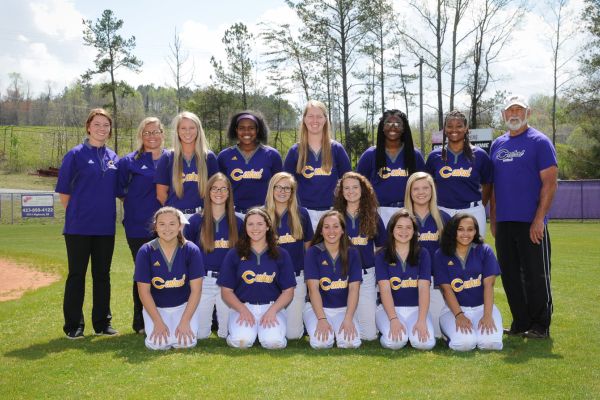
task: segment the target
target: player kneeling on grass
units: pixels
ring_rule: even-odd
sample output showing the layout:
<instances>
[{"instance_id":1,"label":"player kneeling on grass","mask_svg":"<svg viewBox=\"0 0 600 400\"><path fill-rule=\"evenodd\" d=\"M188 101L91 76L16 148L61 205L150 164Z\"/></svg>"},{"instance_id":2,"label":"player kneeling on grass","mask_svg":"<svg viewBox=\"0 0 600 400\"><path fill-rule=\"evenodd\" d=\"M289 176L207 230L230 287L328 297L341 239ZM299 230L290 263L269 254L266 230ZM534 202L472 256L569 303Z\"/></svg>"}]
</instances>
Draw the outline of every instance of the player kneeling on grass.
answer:
<instances>
[{"instance_id":1,"label":"player kneeling on grass","mask_svg":"<svg viewBox=\"0 0 600 400\"><path fill-rule=\"evenodd\" d=\"M231 309L229 315L227 345L237 348L248 348L253 345L257 336L262 347L269 349L279 349L287 347L285 308L292 300L296 283L293 264L287 251L276 245L276 234L269 216L262 208L251 208L245 215L244 226L235 248L229 250L223 262L217 282L221 289L222 298Z\"/></svg>"},{"instance_id":2,"label":"player kneeling on grass","mask_svg":"<svg viewBox=\"0 0 600 400\"><path fill-rule=\"evenodd\" d=\"M503 349L502 336L502 317L494 302L493 290L496 277L500 272L497 260L491 248L484 243L480 235L477 220L470 214L458 213L446 225L442 234L441 247L436 253L434 259L435 282L441 287L446 304L440 316L440 324L442 332L449 340L449 348L459 351L468 351L477 347L484 350L499 350Z\"/></svg>"},{"instance_id":3,"label":"player kneeling on grass","mask_svg":"<svg viewBox=\"0 0 600 400\"><path fill-rule=\"evenodd\" d=\"M332 210L326 212L319 221L315 233L305 257L305 278L309 294L310 302L305 305L303 316L305 326L310 338L310 346L316 349L331 348L336 340L338 348L358 348L361 344L359 327L355 315L358 303L359 293L362 276L361 261L359 251L352 247L345 228L345 220L340 212Z\"/></svg>"},{"instance_id":4,"label":"player kneeling on grass","mask_svg":"<svg viewBox=\"0 0 600 400\"><path fill-rule=\"evenodd\" d=\"M197 340L193 327L198 327L198 315L197 308L201 294L202 282L205 271L200 251L197 246L183 237L182 228L187 221L180 211L172 207L163 207L156 212L153 218L153 229L158 237L143 245L136 256L135 276L141 301L143 305L143 313L146 335L145 344L147 348L154 350L165 350L171 348L184 348L195 347Z\"/></svg>"},{"instance_id":5,"label":"player kneeling on grass","mask_svg":"<svg viewBox=\"0 0 600 400\"><path fill-rule=\"evenodd\" d=\"M398 349L404 347L409 340L412 347L422 350L431 350L435 345L435 340L432 319L429 313L431 273L431 261L428 250L420 248L418 241L419 232L416 218L407 209L402 208L391 216L387 229L388 236L387 244L377 255L375 261L375 271L380 294L381 302L376 311L376 318L377 328L381 333L380 342L383 347L391 349Z\"/></svg>"}]
</instances>

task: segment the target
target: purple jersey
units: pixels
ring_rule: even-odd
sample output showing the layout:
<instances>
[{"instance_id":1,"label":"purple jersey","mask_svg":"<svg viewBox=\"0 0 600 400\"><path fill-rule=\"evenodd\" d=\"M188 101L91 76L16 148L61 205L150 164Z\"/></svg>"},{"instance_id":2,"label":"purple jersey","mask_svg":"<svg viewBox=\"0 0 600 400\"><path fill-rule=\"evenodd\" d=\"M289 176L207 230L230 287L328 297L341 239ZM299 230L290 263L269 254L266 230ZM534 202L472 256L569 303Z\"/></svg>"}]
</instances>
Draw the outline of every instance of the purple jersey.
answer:
<instances>
[{"instance_id":1,"label":"purple jersey","mask_svg":"<svg viewBox=\"0 0 600 400\"><path fill-rule=\"evenodd\" d=\"M340 255L334 261L322 242L318 244L310 247L307 251L305 258L305 281L313 279L319 281L319 292L321 296L323 307L328 308L339 308L347 306L348 295L349 291L348 286L350 282L362 282L362 271L360 263L360 256L357 250L353 248L348 249L348 276L341 276L342 265Z\"/></svg>"},{"instance_id":2,"label":"purple jersey","mask_svg":"<svg viewBox=\"0 0 600 400\"><path fill-rule=\"evenodd\" d=\"M333 160L332 170L328 173L322 169L322 155L320 151L317 155L311 151L308 152L306 165L302 169L302 174L296 173L296 167L298 159L298 143L294 144L289 150L285 159L283 170L293 175L298 183L298 197L302 206L314 210L325 210L330 208L333 203L334 190L338 180L347 172L351 170L351 166L350 161L346 152L341 144L332 140L331 145Z\"/></svg>"},{"instance_id":3,"label":"purple jersey","mask_svg":"<svg viewBox=\"0 0 600 400\"><path fill-rule=\"evenodd\" d=\"M120 197L123 197L123 204L124 214L123 223L127 237L134 238L149 238L153 237L151 225L153 215L161 206L156 197L156 186L154 182L154 178L156 169L154 161L150 152L145 152L140 154L136 151L129 154L119 160L118 164Z\"/></svg>"},{"instance_id":4,"label":"purple jersey","mask_svg":"<svg viewBox=\"0 0 600 400\"><path fill-rule=\"evenodd\" d=\"M472 147L474 160L470 161L462 151L457 154L453 153L450 149L447 149L447 160L443 161L441 153L441 149L435 149L429 155L426 164L427 171L433 178L435 182L437 191L438 206L453 209L464 209L472 207L470 203L482 200L481 185L492 183L493 169L489 155L482 149L478 147Z\"/></svg>"},{"instance_id":5,"label":"purple jersey","mask_svg":"<svg viewBox=\"0 0 600 400\"><path fill-rule=\"evenodd\" d=\"M299 207L298 211L300 216L303 233L303 239L297 240L292 236L288 218L289 215L287 210L281 215L279 224L277 228L278 238L278 245L289 253L294 267L295 273L298 274L304 269L304 262L305 252L304 243L310 241L314 234L309 214L307 210L303 207Z\"/></svg>"},{"instance_id":6,"label":"purple jersey","mask_svg":"<svg viewBox=\"0 0 600 400\"><path fill-rule=\"evenodd\" d=\"M85 235L115 235L116 208L116 199L118 192L118 174L117 167L118 157L112 150L106 147L92 147L87 138L83 143L76 146L65 154L60 169L55 191L70 196L65 216L64 234Z\"/></svg>"},{"instance_id":7,"label":"purple jersey","mask_svg":"<svg viewBox=\"0 0 600 400\"><path fill-rule=\"evenodd\" d=\"M203 206L203 200L200 196L198 185L199 178L196 166L195 155L189 163L183 159L183 170L182 174L183 190L183 196L178 198L172 186L172 176L174 151L167 151L162 155L156 168L155 183L167 186L169 187L167 199L164 206L171 206L179 209L188 214L194 213L197 207ZM207 178L210 178L214 173L218 172L218 165L216 157L211 150L207 154L206 167L207 165Z\"/></svg>"},{"instance_id":8,"label":"purple jersey","mask_svg":"<svg viewBox=\"0 0 600 400\"><path fill-rule=\"evenodd\" d=\"M366 177L371 183L375 190L378 201L380 206L391 206L398 207L403 205L407 180L409 176L409 172L405 165L404 156L404 145L393 159L386 153L386 167L376 171L376 147L374 146L366 150L359 159L357 166L357 172ZM416 171L425 171L425 162L419 150L415 149L415 163Z\"/></svg>"},{"instance_id":9,"label":"purple jersey","mask_svg":"<svg viewBox=\"0 0 600 400\"><path fill-rule=\"evenodd\" d=\"M189 223L184 226L184 235L186 239L196 244L200 249L203 258L205 269L209 271L219 272L222 263L229 249L235 245L229 242L229 225L226 215L223 215L218 221L214 221L213 225L214 245L214 250L209 253L205 252L200 244L200 237L203 221L203 214L196 213L189 218ZM239 217L236 217L238 232L241 232L243 223Z\"/></svg>"},{"instance_id":10,"label":"purple jersey","mask_svg":"<svg viewBox=\"0 0 600 400\"><path fill-rule=\"evenodd\" d=\"M484 302L483 293L483 283L484 279L490 276L496 276L500 274L499 266L495 256L491 248L486 244L472 244L468 252L465 261L456 255L450 256L446 256L440 249L435 253L433 265L436 285L449 284L454 293L460 306L471 307L481 306Z\"/></svg>"},{"instance_id":11,"label":"purple jersey","mask_svg":"<svg viewBox=\"0 0 600 400\"><path fill-rule=\"evenodd\" d=\"M248 302L252 304L268 304L277 300L282 291L296 286L296 282L292 263L289 254L283 249L279 248L279 259L272 259L266 251L260 254L255 253L252 249L248 258L240 258L237 251L234 247L225 256L217 282L219 286L233 289L235 294L241 302Z\"/></svg>"},{"instance_id":12,"label":"purple jersey","mask_svg":"<svg viewBox=\"0 0 600 400\"><path fill-rule=\"evenodd\" d=\"M421 249L418 256L418 261L417 265L408 264L397 255L398 261L394 264L388 263L385 259L385 254L383 250L378 253L375 261L376 281L389 281L393 300L395 307L411 307L418 306L418 280L425 280L430 282L431 278L431 260L428 251Z\"/></svg>"},{"instance_id":13,"label":"purple jersey","mask_svg":"<svg viewBox=\"0 0 600 400\"><path fill-rule=\"evenodd\" d=\"M494 192L496 204L496 221L532 222L538 206L542 184L540 172L550 167L557 165L556 152L548 137L533 128L529 127L525 132L513 137L508 132L497 138L492 144L490 152L494 170Z\"/></svg>"},{"instance_id":14,"label":"purple jersey","mask_svg":"<svg viewBox=\"0 0 600 400\"><path fill-rule=\"evenodd\" d=\"M416 217L419 228L419 242L420 246L428 251L431 259L433 259L435 252L439 249L440 245L441 232L439 230L431 214L428 214L424 220L417 216ZM442 224L445 225L451 218L446 212L439 210L442 220Z\"/></svg>"},{"instance_id":15,"label":"purple jersey","mask_svg":"<svg viewBox=\"0 0 600 400\"><path fill-rule=\"evenodd\" d=\"M143 245L136 256L134 280L138 282L150 284L152 297L157 307L163 308L168 307L175 307L183 304L188 301L191 292L189 281L205 276L205 272L200 251L196 245L188 241L181 246L177 246L170 263L166 260L158 238Z\"/></svg>"},{"instance_id":16,"label":"purple jersey","mask_svg":"<svg viewBox=\"0 0 600 400\"><path fill-rule=\"evenodd\" d=\"M237 145L225 149L220 152L217 158L220 171L228 177L232 185L235 205L237 210L243 212L254 206L261 206L264 204L269 182L272 176L282 170L282 160L280 155L276 149L265 145L260 144L247 159Z\"/></svg>"},{"instance_id":17,"label":"purple jersey","mask_svg":"<svg viewBox=\"0 0 600 400\"><path fill-rule=\"evenodd\" d=\"M358 216L354 218L345 212L346 232L350 239L353 245L359 252L361 259L361 264L362 268L370 268L374 266L375 260L375 247L380 247L384 246L387 240L387 233L381 217L375 215L378 219L377 226L377 233L374 237L370 239L359 233L360 227L360 220Z\"/></svg>"}]
</instances>

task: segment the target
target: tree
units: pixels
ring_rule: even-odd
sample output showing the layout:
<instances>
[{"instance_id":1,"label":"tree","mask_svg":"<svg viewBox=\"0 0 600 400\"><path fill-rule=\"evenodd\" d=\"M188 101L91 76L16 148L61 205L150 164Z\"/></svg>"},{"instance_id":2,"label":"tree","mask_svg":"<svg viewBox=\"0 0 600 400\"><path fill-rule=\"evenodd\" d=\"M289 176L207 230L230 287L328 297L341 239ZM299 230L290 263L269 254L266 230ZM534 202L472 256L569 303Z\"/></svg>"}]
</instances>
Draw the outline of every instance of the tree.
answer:
<instances>
[{"instance_id":1,"label":"tree","mask_svg":"<svg viewBox=\"0 0 600 400\"><path fill-rule=\"evenodd\" d=\"M118 114L117 91L122 90L129 91L130 87L123 81L116 81L116 71L121 68L128 69L138 73L143 63L131 53L135 47L135 35L125 40L117 33L123 27L123 20L117 19L111 9L103 10L102 16L95 22L88 20L83 20L84 30L84 45L95 48L98 52L94 61L95 68L87 70L81 77L88 82L93 75L109 73L109 82L102 84L101 88L104 93L110 93L112 98L113 128L115 147L114 151L118 153Z\"/></svg>"},{"instance_id":2,"label":"tree","mask_svg":"<svg viewBox=\"0 0 600 400\"><path fill-rule=\"evenodd\" d=\"M175 85L177 100L177 113L181 112L182 97L184 93L183 89L192 83L194 74L194 65L188 70L184 70L184 66L189 58L189 53L182 50L181 41L176 29L175 30L173 43L168 45L171 52L170 56L167 57L167 62L171 71Z\"/></svg>"},{"instance_id":3,"label":"tree","mask_svg":"<svg viewBox=\"0 0 600 400\"><path fill-rule=\"evenodd\" d=\"M449 110L454 110L454 104L456 80L458 50L458 46L473 33L476 28L471 29L463 35L459 37L459 28L460 22L463 18L472 0L454 0L450 2L450 7L454 9L453 26L452 32L451 55L450 78L449 107Z\"/></svg>"},{"instance_id":4,"label":"tree","mask_svg":"<svg viewBox=\"0 0 600 400\"><path fill-rule=\"evenodd\" d=\"M250 57L253 41L253 35L249 33L245 24L241 23L236 23L225 31L222 42L225 46L225 50L229 69L225 70L220 62L212 56L210 62L214 69L217 79L235 91L240 91L242 95L243 108L248 109L248 91L253 84L252 71L254 64Z\"/></svg>"}]
</instances>

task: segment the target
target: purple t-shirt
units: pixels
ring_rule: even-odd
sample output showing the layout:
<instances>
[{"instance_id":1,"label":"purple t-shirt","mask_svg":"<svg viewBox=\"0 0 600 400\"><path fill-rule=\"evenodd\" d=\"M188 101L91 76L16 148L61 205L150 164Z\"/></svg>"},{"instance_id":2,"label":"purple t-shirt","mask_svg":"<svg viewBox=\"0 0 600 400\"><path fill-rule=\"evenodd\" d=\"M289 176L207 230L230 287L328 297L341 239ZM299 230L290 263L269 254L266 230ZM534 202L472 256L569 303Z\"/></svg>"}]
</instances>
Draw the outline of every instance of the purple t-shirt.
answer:
<instances>
[{"instance_id":1,"label":"purple t-shirt","mask_svg":"<svg viewBox=\"0 0 600 400\"><path fill-rule=\"evenodd\" d=\"M341 144L332 140L331 145L333 160L332 170L329 172L322 170L322 155L320 151L317 155L311 151L308 151L307 162L303 169L301 174L296 174L296 168L298 157L298 143L294 144L289 150L285 159L283 170L293 175L298 183L298 198L302 206L314 210L325 210L330 208L333 203L334 190L338 180L347 172L351 170L351 166L349 158L345 150Z\"/></svg>"},{"instance_id":2,"label":"purple t-shirt","mask_svg":"<svg viewBox=\"0 0 600 400\"><path fill-rule=\"evenodd\" d=\"M251 250L249 259L240 258L236 249L232 248L225 257L217 281L218 286L233 289L235 294L241 302L248 302L252 304L268 304L277 300L283 290L296 286L294 271L290 257L286 250L279 248L279 259L273 259L265 252L258 254Z\"/></svg>"},{"instance_id":3,"label":"purple t-shirt","mask_svg":"<svg viewBox=\"0 0 600 400\"><path fill-rule=\"evenodd\" d=\"M363 153L358 162L356 171L366 177L371 183L375 190L378 201L380 206L392 206L397 207L403 205L405 193L406 184L409 177L409 172L405 165L404 156L404 145L393 160L386 152L386 168L376 171L376 147L372 146ZM419 150L415 149L415 163L416 171L425 171L425 162Z\"/></svg>"},{"instance_id":4,"label":"purple t-shirt","mask_svg":"<svg viewBox=\"0 0 600 400\"><path fill-rule=\"evenodd\" d=\"M170 263L166 260L157 238L143 245L136 255L134 281L150 284L151 288L151 294L157 307L163 308L168 307L175 307L183 304L188 301L191 292L189 281L205 276L205 271L200 251L192 242L186 241L182 247L178 245Z\"/></svg>"},{"instance_id":5,"label":"purple t-shirt","mask_svg":"<svg viewBox=\"0 0 600 400\"><path fill-rule=\"evenodd\" d=\"M184 235L186 239L196 244L200 249L206 270L209 271L219 272L223 261L229 249L235 245L229 242L229 226L227 218L224 214L219 220L214 222L213 226L214 232L214 250L207 254L202 248L200 244L200 237L203 221L203 214L197 213L189 217L189 223L184 226ZM241 232L243 223L239 217L236 217L238 233Z\"/></svg>"},{"instance_id":6,"label":"purple t-shirt","mask_svg":"<svg viewBox=\"0 0 600 400\"><path fill-rule=\"evenodd\" d=\"M189 214L193 213L196 208L203 206L203 200L200 196L198 188L198 172L196 166L195 155L188 164L184 159L182 176L183 186L183 196L178 198L172 186L173 159L174 151L167 151L162 155L156 168L155 183L167 186L169 187L168 196L165 205L175 207ZM207 165L207 178L210 178L214 173L218 172L218 165L216 157L213 152L209 150L207 154L206 167Z\"/></svg>"},{"instance_id":7,"label":"purple t-shirt","mask_svg":"<svg viewBox=\"0 0 600 400\"><path fill-rule=\"evenodd\" d=\"M421 220L418 216L416 217L419 228L419 242L420 246L428 251L431 259L433 259L435 252L439 249L440 245L439 241L441 233L438 228L431 214L428 214L424 220ZM440 209L440 213L442 220L442 224L444 225L452 218L445 212Z\"/></svg>"},{"instance_id":8,"label":"purple t-shirt","mask_svg":"<svg viewBox=\"0 0 600 400\"><path fill-rule=\"evenodd\" d=\"M556 152L548 137L533 128L529 127L526 131L517 136L512 137L508 132L497 138L492 144L490 152L494 170L494 192L496 204L496 221L532 222L534 218L539 202L542 185L540 172L557 164Z\"/></svg>"},{"instance_id":9,"label":"purple t-shirt","mask_svg":"<svg viewBox=\"0 0 600 400\"><path fill-rule=\"evenodd\" d=\"M220 152L217 159L220 171L228 177L232 185L236 210L243 212L254 206L260 206L264 204L269 182L272 176L282 170L282 160L280 155L277 150L269 146L260 144L250 156L247 160L244 156L244 153L239 150L238 146L233 146L225 149Z\"/></svg>"},{"instance_id":10,"label":"purple t-shirt","mask_svg":"<svg viewBox=\"0 0 600 400\"><path fill-rule=\"evenodd\" d=\"M448 284L454 292L458 302L461 306L472 307L480 306L484 303L483 292L483 283L484 279L490 276L496 276L500 274L500 269L496 258L491 248L486 244L477 245L473 244L467 254L466 260L461 260L457 255L447 256L440 250L435 253L434 262L434 272L436 285Z\"/></svg>"},{"instance_id":11,"label":"purple t-shirt","mask_svg":"<svg viewBox=\"0 0 600 400\"><path fill-rule=\"evenodd\" d=\"M355 248L349 248L348 259L349 263L347 276L342 276L341 273L342 268L340 255L334 261L322 242L318 244L310 247L307 251L305 258L305 281L313 279L319 281L319 292L321 296L323 307L328 308L339 308L347 306L348 295L349 291L348 287L351 282L362 282L362 271L360 263L360 255Z\"/></svg>"},{"instance_id":12,"label":"purple t-shirt","mask_svg":"<svg viewBox=\"0 0 600 400\"><path fill-rule=\"evenodd\" d=\"M441 149L435 149L429 155L426 164L427 172L432 175L436 185L437 192L438 206L454 209L464 209L470 207L470 203L482 200L481 185L491 183L493 176L493 167L489 156L484 150L478 147L472 147L474 160L470 161L462 151L457 154L448 149L446 162L442 158Z\"/></svg>"},{"instance_id":13,"label":"purple t-shirt","mask_svg":"<svg viewBox=\"0 0 600 400\"><path fill-rule=\"evenodd\" d=\"M305 252L304 243L310 241L314 234L308 211L303 207L299 207L298 211L299 213L303 230L303 239L297 240L292 236L288 218L289 214L285 211L280 218L280 222L277 228L278 238L278 245L286 250L289 254L293 263L295 272L297 274L304 269L304 262Z\"/></svg>"},{"instance_id":14,"label":"purple t-shirt","mask_svg":"<svg viewBox=\"0 0 600 400\"><path fill-rule=\"evenodd\" d=\"M118 157L112 150L106 147L92 147L87 138L83 143L76 146L65 154L60 169L55 191L59 193L69 195L70 197L65 213L64 234L83 235L115 235L116 207L116 199L118 192L118 174L117 167Z\"/></svg>"},{"instance_id":15,"label":"purple t-shirt","mask_svg":"<svg viewBox=\"0 0 600 400\"><path fill-rule=\"evenodd\" d=\"M360 219L358 216L354 218L345 212L346 232L354 247L358 250L361 258L361 264L362 268L370 268L374 266L375 252L375 247L380 247L384 246L387 240L387 232L380 216L376 215L378 219L377 224L377 233L374 237L369 239L359 233L360 227Z\"/></svg>"},{"instance_id":16,"label":"purple t-shirt","mask_svg":"<svg viewBox=\"0 0 600 400\"><path fill-rule=\"evenodd\" d=\"M431 260L428 251L422 249L419 253L417 265L408 264L398 256L398 261L394 264L389 264L385 259L385 253L382 249L376 256L375 265L376 280L380 281L384 280L389 281L393 300L395 307L411 307L418 306L418 280L424 280L431 281Z\"/></svg>"}]
</instances>

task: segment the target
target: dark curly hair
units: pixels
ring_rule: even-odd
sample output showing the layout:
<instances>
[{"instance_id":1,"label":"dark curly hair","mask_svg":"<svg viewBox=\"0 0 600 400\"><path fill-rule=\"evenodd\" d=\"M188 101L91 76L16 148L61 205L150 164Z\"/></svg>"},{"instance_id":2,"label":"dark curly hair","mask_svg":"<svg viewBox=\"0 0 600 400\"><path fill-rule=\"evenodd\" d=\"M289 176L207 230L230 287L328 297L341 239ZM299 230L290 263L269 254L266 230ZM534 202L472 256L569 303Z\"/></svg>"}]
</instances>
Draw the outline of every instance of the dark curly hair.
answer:
<instances>
[{"instance_id":1,"label":"dark curly hair","mask_svg":"<svg viewBox=\"0 0 600 400\"><path fill-rule=\"evenodd\" d=\"M377 235L378 219L378 203L375 192L370 182L362 175L355 172L351 171L346 173L338 181L334 193L334 198L333 209L338 210L342 215L346 214L347 202L343 195L343 182L347 179L355 179L359 181L361 190L361 195L359 203L358 216L360 222L359 233L364 236L370 239Z\"/></svg>"},{"instance_id":2,"label":"dark curly hair","mask_svg":"<svg viewBox=\"0 0 600 400\"><path fill-rule=\"evenodd\" d=\"M249 209L245 216L242 230L236 246L237 251L240 258L244 257L249 258L251 251L251 242L246 229L248 219L252 215L258 215L262 217L266 223L268 228L266 235L266 239L268 251L268 255L273 259L277 259L279 257L279 253L277 245L277 236L270 218L267 212L262 207L256 207Z\"/></svg>"},{"instance_id":3,"label":"dark curly hair","mask_svg":"<svg viewBox=\"0 0 600 400\"><path fill-rule=\"evenodd\" d=\"M445 117L444 124L443 134L442 153L442 160L447 162L447 151L446 144L447 140L446 127L448 120L453 119L457 119L461 121L467 129L464 140L463 152L468 159L472 162L474 161L474 157L469 138L468 123L467 117L461 112L457 110L454 110L447 113Z\"/></svg>"},{"instance_id":4,"label":"dark curly hair","mask_svg":"<svg viewBox=\"0 0 600 400\"><path fill-rule=\"evenodd\" d=\"M480 234L479 226L477 220L473 215L466 213L457 213L447 222L443 230L440 244L440 248L443 253L448 256L452 256L456 254L457 240L457 232L460 222L464 219L468 218L472 219L476 230L475 235L473 239L473 243L480 244L484 242Z\"/></svg>"},{"instance_id":5,"label":"dark curly hair","mask_svg":"<svg viewBox=\"0 0 600 400\"><path fill-rule=\"evenodd\" d=\"M324 242L323 232L323 225L324 221L327 217L334 216L338 219L343 232L342 237L341 235L339 246L339 253L342 269L341 277L344 277L348 275L349 265L349 250L352 246L346 230L345 218L343 216L338 210L330 210L322 215L315 230L314 235L310 243L311 246Z\"/></svg>"},{"instance_id":6,"label":"dark curly hair","mask_svg":"<svg viewBox=\"0 0 600 400\"><path fill-rule=\"evenodd\" d=\"M402 208L394 213L390 219L387 226L387 232L388 236L386 245L382 251L384 251L384 258L386 262L394 265L399 261L398 258L395 247L394 229L397 222L400 218L407 218L411 220L413 228L413 235L411 238L409 245L409 252L406 262L411 265L417 265L421 248L419 244L419 229L416 218L410 211L405 208Z\"/></svg>"},{"instance_id":7,"label":"dark curly hair","mask_svg":"<svg viewBox=\"0 0 600 400\"><path fill-rule=\"evenodd\" d=\"M404 127L401 140L404 145L404 158L405 168L407 168L410 175L416 171L415 151L410 126L406 114L401 111L396 109L394 109L385 111L379 121L377 132L376 153L376 170L379 171L387 166L387 163L385 149L385 142L384 125L388 117L393 116L397 116L403 123Z\"/></svg>"},{"instance_id":8,"label":"dark curly hair","mask_svg":"<svg viewBox=\"0 0 600 400\"><path fill-rule=\"evenodd\" d=\"M227 131L228 138L233 141L238 141L237 131L237 127L240 120L244 119L248 119L253 120L251 117L253 117L257 128L256 139L259 143L266 144L268 140L269 129L264 119L264 117L261 112L250 110L244 110L232 116L230 119ZM239 118L245 115L251 116L250 118Z\"/></svg>"}]
</instances>

